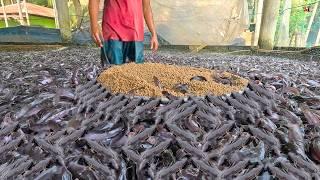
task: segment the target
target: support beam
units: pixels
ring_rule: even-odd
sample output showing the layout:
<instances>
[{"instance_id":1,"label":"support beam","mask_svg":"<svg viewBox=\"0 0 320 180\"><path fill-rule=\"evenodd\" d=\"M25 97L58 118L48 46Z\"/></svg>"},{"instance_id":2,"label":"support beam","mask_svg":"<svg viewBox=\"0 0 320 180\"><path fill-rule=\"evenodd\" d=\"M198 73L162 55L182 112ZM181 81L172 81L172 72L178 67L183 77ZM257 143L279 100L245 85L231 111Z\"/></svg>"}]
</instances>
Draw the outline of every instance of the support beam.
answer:
<instances>
[{"instance_id":1,"label":"support beam","mask_svg":"<svg viewBox=\"0 0 320 180\"><path fill-rule=\"evenodd\" d=\"M30 21L29 17L28 8L26 2L26 0L23 0L24 10L26 17L27 21L27 25L30 26Z\"/></svg>"},{"instance_id":2,"label":"support beam","mask_svg":"<svg viewBox=\"0 0 320 180\"><path fill-rule=\"evenodd\" d=\"M57 12L55 0L52 0L53 8L54 12L55 22L56 29L59 29L59 24Z\"/></svg>"},{"instance_id":3,"label":"support beam","mask_svg":"<svg viewBox=\"0 0 320 180\"><path fill-rule=\"evenodd\" d=\"M1 0L1 4L4 16L5 23L6 27L9 27L7 16L6 11L5 5L3 1L4 0Z\"/></svg>"},{"instance_id":4,"label":"support beam","mask_svg":"<svg viewBox=\"0 0 320 180\"><path fill-rule=\"evenodd\" d=\"M18 7L19 17L19 21L21 25L25 25L25 23L22 12L21 1L19 0L17 0Z\"/></svg>"},{"instance_id":5,"label":"support beam","mask_svg":"<svg viewBox=\"0 0 320 180\"><path fill-rule=\"evenodd\" d=\"M60 30L63 42L66 43L70 42L71 40L71 30L70 21L68 4L68 0L55 0L55 10Z\"/></svg>"},{"instance_id":6,"label":"support beam","mask_svg":"<svg viewBox=\"0 0 320 180\"><path fill-rule=\"evenodd\" d=\"M257 7L256 14L256 19L255 26L254 39L253 46L257 46L258 44L259 37L261 26L262 15L264 0L257 0L257 4L256 9Z\"/></svg>"},{"instance_id":7,"label":"support beam","mask_svg":"<svg viewBox=\"0 0 320 180\"><path fill-rule=\"evenodd\" d=\"M272 50L274 46L274 40L276 31L278 15L279 15L280 3L280 1L278 0L265 0L264 3L262 19L261 26L259 41L258 43L259 47L259 48L263 49Z\"/></svg>"}]
</instances>

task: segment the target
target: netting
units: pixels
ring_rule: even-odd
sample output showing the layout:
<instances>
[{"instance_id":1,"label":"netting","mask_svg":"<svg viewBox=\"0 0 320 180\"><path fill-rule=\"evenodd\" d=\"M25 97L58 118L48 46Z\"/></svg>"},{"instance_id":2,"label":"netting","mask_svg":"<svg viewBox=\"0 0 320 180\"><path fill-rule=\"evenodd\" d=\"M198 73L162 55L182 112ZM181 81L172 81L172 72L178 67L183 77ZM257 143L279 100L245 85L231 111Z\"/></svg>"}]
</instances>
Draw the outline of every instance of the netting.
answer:
<instances>
[{"instance_id":1,"label":"netting","mask_svg":"<svg viewBox=\"0 0 320 180\"><path fill-rule=\"evenodd\" d=\"M178 0L174 1L168 0L153 0L152 4L154 15L154 19L159 35L167 41L177 45L183 45L187 44L192 45L200 45L204 44L217 45L230 45L235 39L240 37L242 32L249 26L249 18L247 0L229 0L227 4L224 1L216 0L191 1L187 0Z\"/></svg>"}]
</instances>

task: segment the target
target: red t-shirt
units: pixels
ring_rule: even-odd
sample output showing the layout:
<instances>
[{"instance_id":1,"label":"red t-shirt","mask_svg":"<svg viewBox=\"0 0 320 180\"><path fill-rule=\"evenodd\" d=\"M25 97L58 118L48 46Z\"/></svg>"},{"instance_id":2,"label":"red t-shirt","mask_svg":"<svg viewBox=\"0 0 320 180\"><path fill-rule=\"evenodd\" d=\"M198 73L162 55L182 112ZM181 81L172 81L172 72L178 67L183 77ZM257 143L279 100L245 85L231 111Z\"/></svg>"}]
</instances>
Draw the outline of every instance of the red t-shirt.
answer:
<instances>
[{"instance_id":1,"label":"red t-shirt","mask_svg":"<svg viewBox=\"0 0 320 180\"><path fill-rule=\"evenodd\" d=\"M103 34L104 40L110 40L131 41L144 41L144 28L143 7L142 0L105 0L104 9L103 19L102 24Z\"/></svg>"}]
</instances>

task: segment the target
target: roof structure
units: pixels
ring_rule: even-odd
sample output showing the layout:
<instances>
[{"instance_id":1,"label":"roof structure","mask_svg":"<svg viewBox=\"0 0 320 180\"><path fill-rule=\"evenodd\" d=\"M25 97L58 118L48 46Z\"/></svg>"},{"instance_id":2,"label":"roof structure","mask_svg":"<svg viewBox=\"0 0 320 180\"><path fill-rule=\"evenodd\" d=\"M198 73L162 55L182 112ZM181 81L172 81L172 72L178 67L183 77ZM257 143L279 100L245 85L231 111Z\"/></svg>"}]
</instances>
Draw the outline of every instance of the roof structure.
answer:
<instances>
[{"instance_id":1,"label":"roof structure","mask_svg":"<svg viewBox=\"0 0 320 180\"><path fill-rule=\"evenodd\" d=\"M53 9L45 7L30 3L26 3L26 6L30 15L34 15L39 16L53 18L55 17ZM19 14L19 11L18 4L14 4L10 5L7 5L6 4L5 9L7 16L8 17L17 18ZM2 8L0 8L0 19L3 18L4 18L4 13ZM24 16L25 9L23 5L24 4L21 4L23 13Z\"/></svg>"}]
</instances>

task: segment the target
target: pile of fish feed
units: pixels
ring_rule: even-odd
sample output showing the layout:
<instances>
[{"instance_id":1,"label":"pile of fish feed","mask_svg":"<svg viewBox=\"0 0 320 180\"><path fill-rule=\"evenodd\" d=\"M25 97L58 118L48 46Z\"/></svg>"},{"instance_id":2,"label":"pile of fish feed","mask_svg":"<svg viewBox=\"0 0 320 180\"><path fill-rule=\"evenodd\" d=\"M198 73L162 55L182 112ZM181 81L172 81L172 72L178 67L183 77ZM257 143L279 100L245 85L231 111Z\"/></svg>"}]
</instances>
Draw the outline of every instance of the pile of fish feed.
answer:
<instances>
[{"instance_id":1,"label":"pile of fish feed","mask_svg":"<svg viewBox=\"0 0 320 180\"><path fill-rule=\"evenodd\" d=\"M222 95L240 91L246 87L248 83L248 80L224 71L218 71L202 68L198 68L186 66L181 66L157 63L146 63L142 64L131 63L123 65L111 67L101 73L98 79L99 82L114 93L122 93L132 95L158 97L169 95L178 96L190 96L188 95L203 96L208 94L217 95Z\"/></svg>"}]
</instances>

